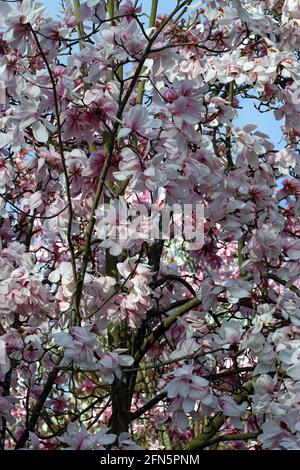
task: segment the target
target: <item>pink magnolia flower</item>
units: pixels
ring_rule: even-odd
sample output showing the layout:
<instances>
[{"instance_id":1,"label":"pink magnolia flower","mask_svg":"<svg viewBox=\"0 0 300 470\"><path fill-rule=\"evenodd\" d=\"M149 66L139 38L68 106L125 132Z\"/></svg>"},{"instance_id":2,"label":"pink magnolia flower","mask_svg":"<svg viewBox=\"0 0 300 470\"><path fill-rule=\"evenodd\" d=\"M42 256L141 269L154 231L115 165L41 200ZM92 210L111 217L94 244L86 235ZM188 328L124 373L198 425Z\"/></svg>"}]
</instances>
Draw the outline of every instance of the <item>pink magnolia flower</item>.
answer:
<instances>
[{"instance_id":1,"label":"pink magnolia flower","mask_svg":"<svg viewBox=\"0 0 300 470\"><path fill-rule=\"evenodd\" d=\"M117 14L120 15L127 15L126 18L129 23L132 21L132 11L133 11L137 14L141 13L142 10L141 5L134 6L132 0L125 0L119 7Z\"/></svg>"},{"instance_id":2,"label":"pink magnolia flower","mask_svg":"<svg viewBox=\"0 0 300 470\"><path fill-rule=\"evenodd\" d=\"M82 176L91 177L95 177L99 176L100 173L103 166L106 155L104 151L102 150L98 150L97 152L93 152L87 162L85 167L82 172Z\"/></svg>"},{"instance_id":3,"label":"pink magnolia flower","mask_svg":"<svg viewBox=\"0 0 300 470\"><path fill-rule=\"evenodd\" d=\"M231 396L223 396L219 399L219 403L222 409L225 416L229 416L233 418L243 416L247 408L247 404L244 403L239 405L235 402Z\"/></svg>"},{"instance_id":4,"label":"pink magnolia flower","mask_svg":"<svg viewBox=\"0 0 300 470\"><path fill-rule=\"evenodd\" d=\"M300 0L212 0L177 3L177 14L157 14L149 28L144 24L143 4L132 0L118 1L113 16L105 0L84 0L76 11L71 1L62 2L61 17L53 20L44 12L45 6L30 0L0 2L0 427L5 427L3 448L11 449L20 438L26 449L102 449L111 445L121 450L168 447L186 449L200 430L220 413L226 418L216 437L236 438L238 433L262 431L257 439L218 444L220 449L300 449L299 403L300 389L300 243L300 161L299 154L300 120L299 88L300 84ZM198 232L204 235L202 246L192 250L190 233L180 238L181 217L174 207L172 219L163 229L170 232L162 245L159 232L163 213L173 204L204 208L204 220ZM111 436L106 426L116 427L117 414L136 417L146 404L147 412L130 423L129 432ZM254 387L242 404L234 399L248 379ZM261 132L273 116L278 120L274 134ZM39 411L42 398L44 406L34 417L34 432L25 432L32 411ZM120 384L129 390L129 400L115 400ZM185 228L195 219L195 211L185 216ZM79 307L80 318L73 319L74 300ZM84 26L84 35L76 28L79 18ZM103 203L112 201L107 214ZM67 432L57 437L56 428ZM246 119L246 125L234 125Z\"/></svg>"},{"instance_id":5,"label":"pink magnolia flower","mask_svg":"<svg viewBox=\"0 0 300 470\"><path fill-rule=\"evenodd\" d=\"M146 128L154 129L159 128L162 122L158 119L149 118L149 112L144 106L140 105L136 105L129 110L126 115L123 121L124 126L119 132L118 137L123 138L127 137L132 131L134 133L139 132L141 133L148 129Z\"/></svg>"},{"instance_id":6,"label":"pink magnolia flower","mask_svg":"<svg viewBox=\"0 0 300 470\"><path fill-rule=\"evenodd\" d=\"M142 450L142 448L137 444L133 441L129 433L123 432L125 433L121 433L118 437L118 446L120 450Z\"/></svg>"},{"instance_id":7,"label":"pink magnolia flower","mask_svg":"<svg viewBox=\"0 0 300 470\"><path fill-rule=\"evenodd\" d=\"M131 186L134 187L138 184L139 181L142 176L142 168L140 160L137 154L128 148L124 148L121 153L121 159L119 163L119 171L113 171L113 177L120 181L124 181L130 178L131 182Z\"/></svg>"},{"instance_id":8,"label":"pink magnolia flower","mask_svg":"<svg viewBox=\"0 0 300 470\"><path fill-rule=\"evenodd\" d=\"M290 319L292 323L296 325L300 325L300 300L296 293L290 290L288 290L282 293L278 298L276 306L280 312L282 316L286 319Z\"/></svg>"},{"instance_id":9,"label":"pink magnolia flower","mask_svg":"<svg viewBox=\"0 0 300 470\"><path fill-rule=\"evenodd\" d=\"M94 348L96 344L96 334L91 331L93 325L88 324L83 327L75 326L70 329L70 333L59 332L52 335L54 340L57 345L64 348L64 360L66 363L73 361L76 366L80 368L94 368Z\"/></svg>"},{"instance_id":10,"label":"pink magnolia flower","mask_svg":"<svg viewBox=\"0 0 300 470\"><path fill-rule=\"evenodd\" d=\"M213 396L210 390L209 383L207 380L193 373L194 371L194 366L190 365L185 365L170 374L166 374L165 377L174 377L164 388L167 394L168 398L172 400L172 406L174 410L176 422L180 429L183 430L188 426L188 420L185 414L190 413L194 410L196 402L200 402L203 407L216 409L217 405L216 397Z\"/></svg>"},{"instance_id":11,"label":"pink magnolia flower","mask_svg":"<svg viewBox=\"0 0 300 470\"><path fill-rule=\"evenodd\" d=\"M278 164L278 168L280 172L284 175L288 175L289 174L289 170L295 168L297 158L295 153L293 149L283 149L276 153L276 157L275 160Z\"/></svg>"},{"instance_id":12,"label":"pink magnolia flower","mask_svg":"<svg viewBox=\"0 0 300 470\"><path fill-rule=\"evenodd\" d=\"M33 3L31 0L25 0L18 9L14 4L10 3L2 2L0 11L1 15L1 19L0 26L6 26L7 28L4 35L4 39L8 42L12 44L13 47L20 48L21 51L26 51L26 38L29 39L30 35L29 29L25 26L29 23L35 24L41 16L46 6Z\"/></svg>"},{"instance_id":13,"label":"pink magnolia flower","mask_svg":"<svg viewBox=\"0 0 300 470\"><path fill-rule=\"evenodd\" d=\"M166 99L171 102L168 107L173 117L175 125L180 128L184 122L193 125L200 121L201 114L204 110L203 102L204 94L207 89L205 85L202 87L197 86L196 81L186 80L179 81L175 79L172 90L166 90Z\"/></svg>"},{"instance_id":14,"label":"pink magnolia flower","mask_svg":"<svg viewBox=\"0 0 300 470\"><path fill-rule=\"evenodd\" d=\"M112 351L105 354L101 354L101 358L97 364L106 382L111 384L114 380L115 376L120 379L122 377L122 373L120 367L128 367L133 364L133 359L130 355L122 354L128 350L125 349L119 349Z\"/></svg>"},{"instance_id":15,"label":"pink magnolia flower","mask_svg":"<svg viewBox=\"0 0 300 470\"><path fill-rule=\"evenodd\" d=\"M263 374L257 378L253 385L254 387L255 393L253 397L255 413L260 414L266 413L271 409L271 405L278 394L280 388L280 384L278 381L277 377L272 377L266 374Z\"/></svg>"},{"instance_id":16,"label":"pink magnolia flower","mask_svg":"<svg viewBox=\"0 0 300 470\"><path fill-rule=\"evenodd\" d=\"M258 440L262 445L264 449L270 449L277 450L286 448L283 444L285 439L287 439L291 436L287 429L287 425L284 420L282 420L278 419L271 419L262 424L262 435L258 436ZM287 448L290 447L288 444Z\"/></svg>"},{"instance_id":17,"label":"pink magnolia flower","mask_svg":"<svg viewBox=\"0 0 300 470\"><path fill-rule=\"evenodd\" d=\"M67 428L66 435L59 440L67 445L69 450L105 450L104 446L112 444L115 441L116 437L114 434L107 434L108 430L102 429L94 435L88 434L86 427L82 424L79 428L75 423L69 423Z\"/></svg>"},{"instance_id":18,"label":"pink magnolia flower","mask_svg":"<svg viewBox=\"0 0 300 470\"><path fill-rule=\"evenodd\" d=\"M64 112L63 119L64 124L63 127L63 136L65 141L66 141L74 137L78 137L80 141L84 135L89 141L92 139L92 131L93 127L97 127L96 123L91 123L91 117L85 112L83 112L77 108L71 107ZM91 129L91 124L93 125Z\"/></svg>"},{"instance_id":19,"label":"pink magnolia flower","mask_svg":"<svg viewBox=\"0 0 300 470\"><path fill-rule=\"evenodd\" d=\"M83 184L83 173L87 163L87 158L84 152L80 149L75 149L70 152L66 152L65 156L66 158L66 163L68 170L69 178L71 185L71 191L73 196L77 195L81 192Z\"/></svg>"},{"instance_id":20,"label":"pink magnolia flower","mask_svg":"<svg viewBox=\"0 0 300 470\"><path fill-rule=\"evenodd\" d=\"M283 188L277 192L277 199L280 200L285 198L290 195L294 195L299 196L300 194L300 182L293 179L286 178L288 179L284 179L282 184Z\"/></svg>"},{"instance_id":21,"label":"pink magnolia flower","mask_svg":"<svg viewBox=\"0 0 300 470\"><path fill-rule=\"evenodd\" d=\"M243 335L243 329L239 321L233 320L224 321L223 322L219 330L217 335L214 336L214 339L217 345L219 345L224 348L229 349L227 348L237 347Z\"/></svg>"},{"instance_id":22,"label":"pink magnolia flower","mask_svg":"<svg viewBox=\"0 0 300 470\"><path fill-rule=\"evenodd\" d=\"M291 17L293 18L300 19L300 6L298 0L285 0L285 1L282 8L283 13L283 17L287 22Z\"/></svg>"}]
</instances>

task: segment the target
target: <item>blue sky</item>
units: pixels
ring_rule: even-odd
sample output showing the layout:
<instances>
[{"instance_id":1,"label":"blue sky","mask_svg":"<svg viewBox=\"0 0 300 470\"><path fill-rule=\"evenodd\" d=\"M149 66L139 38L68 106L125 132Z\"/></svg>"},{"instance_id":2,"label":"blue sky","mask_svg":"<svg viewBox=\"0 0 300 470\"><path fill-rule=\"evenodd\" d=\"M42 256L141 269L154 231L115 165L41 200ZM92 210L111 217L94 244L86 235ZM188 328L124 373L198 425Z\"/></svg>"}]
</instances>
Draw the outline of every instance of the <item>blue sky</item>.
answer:
<instances>
[{"instance_id":1,"label":"blue sky","mask_svg":"<svg viewBox=\"0 0 300 470\"><path fill-rule=\"evenodd\" d=\"M253 124L257 125L259 131L263 132L269 135L271 140L277 149L284 147L281 141L282 133L280 127L281 123L276 121L272 112L261 114L255 109L251 100L244 100L242 104L243 108L238 111L238 118L235 122L235 125L242 126L249 124ZM58 13L60 9L60 0L38 0L46 5L49 15L55 17ZM159 13L167 13L177 4L176 0L159 0ZM151 4L151 0L141 0L146 13L150 13Z\"/></svg>"},{"instance_id":2,"label":"blue sky","mask_svg":"<svg viewBox=\"0 0 300 470\"><path fill-rule=\"evenodd\" d=\"M59 9L60 1L58 0L39 0L40 3L42 3L46 4L48 8L48 12L52 15L58 14L57 13ZM164 13L170 11L170 9L175 7L177 3L177 1L175 0L159 0L159 12ZM151 0L142 0L143 7L145 12L150 12L151 4Z\"/></svg>"}]
</instances>

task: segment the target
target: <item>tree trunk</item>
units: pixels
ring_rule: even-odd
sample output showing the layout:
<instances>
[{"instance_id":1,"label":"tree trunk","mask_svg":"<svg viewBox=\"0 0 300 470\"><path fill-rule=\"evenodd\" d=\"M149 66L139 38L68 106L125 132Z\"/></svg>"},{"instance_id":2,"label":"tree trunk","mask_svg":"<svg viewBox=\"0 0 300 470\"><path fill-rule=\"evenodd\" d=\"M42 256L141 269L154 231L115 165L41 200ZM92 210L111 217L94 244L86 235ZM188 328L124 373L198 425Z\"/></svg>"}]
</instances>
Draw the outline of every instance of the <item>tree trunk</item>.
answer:
<instances>
[{"instance_id":1,"label":"tree trunk","mask_svg":"<svg viewBox=\"0 0 300 470\"><path fill-rule=\"evenodd\" d=\"M112 414L109 425L111 429L110 428L110 432L118 435L123 432L129 432L130 415L130 411L129 396L128 386L121 380L115 379L111 389L112 410Z\"/></svg>"}]
</instances>

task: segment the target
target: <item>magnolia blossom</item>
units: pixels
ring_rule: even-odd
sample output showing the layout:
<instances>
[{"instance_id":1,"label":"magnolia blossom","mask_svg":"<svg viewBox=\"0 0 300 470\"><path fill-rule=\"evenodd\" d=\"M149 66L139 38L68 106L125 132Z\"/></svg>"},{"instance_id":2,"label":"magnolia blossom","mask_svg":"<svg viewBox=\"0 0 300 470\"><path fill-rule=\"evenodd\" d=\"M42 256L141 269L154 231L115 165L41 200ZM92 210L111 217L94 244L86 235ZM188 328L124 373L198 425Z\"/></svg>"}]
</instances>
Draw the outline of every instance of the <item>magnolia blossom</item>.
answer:
<instances>
[{"instance_id":1,"label":"magnolia blossom","mask_svg":"<svg viewBox=\"0 0 300 470\"><path fill-rule=\"evenodd\" d=\"M296 164L296 156L293 150L291 149L284 149L277 152L276 157L276 162L278 162L278 168L280 172L284 175L288 175L289 174L289 170L294 168Z\"/></svg>"},{"instance_id":2,"label":"magnolia blossom","mask_svg":"<svg viewBox=\"0 0 300 470\"><path fill-rule=\"evenodd\" d=\"M278 381L277 377L272 378L272 377L266 374L264 374L257 378L254 384L255 393L254 398L254 406L257 414L259 414L268 412L270 409L274 399L279 395L280 385Z\"/></svg>"},{"instance_id":3,"label":"magnolia blossom","mask_svg":"<svg viewBox=\"0 0 300 470\"><path fill-rule=\"evenodd\" d=\"M130 367L133 363L133 358L129 355L123 354L126 350L119 349L109 353L103 354L97 365L101 372L105 381L112 384L116 376L119 380L122 376L122 372L120 367Z\"/></svg>"},{"instance_id":4,"label":"magnolia blossom","mask_svg":"<svg viewBox=\"0 0 300 470\"><path fill-rule=\"evenodd\" d=\"M227 416L234 417L238 417L242 416L245 412L247 408L247 404L243 404L239 405L234 401L232 397L228 396L223 396L219 401L219 403L222 409L224 414Z\"/></svg>"},{"instance_id":5,"label":"magnolia blossom","mask_svg":"<svg viewBox=\"0 0 300 470\"><path fill-rule=\"evenodd\" d=\"M57 345L64 348L64 361L66 362L73 361L77 367L87 368L93 365L93 349L96 343L96 334L91 331L93 325L87 325L84 327L80 327L76 326L71 328L69 333L65 333L61 332L53 334L53 338Z\"/></svg>"},{"instance_id":6,"label":"magnolia blossom","mask_svg":"<svg viewBox=\"0 0 300 470\"><path fill-rule=\"evenodd\" d=\"M130 433L125 433L121 433L118 438L119 449L122 450L142 450L140 446L135 443L131 438L129 434Z\"/></svg>"},{"instance_id":7,"label":"magnolia blossom","mask_svg":"<svg viewBox=\"0 0 300 470\"><path fill-rule=\"evenodd\" d=\"M141 105L137 105L130 109L126 115L123 123L124 127L120 131L118 135L119 138L124 138L128 136L130 132L134 133L143 131L143 129L150 128L156 128L160 127L161 121L158 119L150 119L148 116L148 111Z\"/></svg>"},{"instance_id":8,"label":"magnolia blossom","mask_svg":"<svg viewBox=\"0 0 300 470\"><path fill-rule=\"evenodd\" d=\"M104 446L112 444L115 440L116 436L112 434L107 434L108 430L102 429L94 435L88 434L87 430L85 426L81 425L79 429L75 423L69 423L66 432L66 436L60 439L60 441L67 445L69 450L105 450Z\"/></svg>"},{"instance_id":9,"label":"magnolia blossom","mask_svg":"<svg viewBox=\"0 0 300 470\"><path fill-rule=\"evenodd\" d=\"M298 0L285 0L283 7L283 13L284 11L283 18L284 20L288 20L292 18L300 19L300 4Z\"/></svg>"},{"instance_id":10,"label":"magnolia blossom","mask_svg":"<svg viewBox=\"0 0 300 470\"><path fill-rule=\"evenodd\" d=\"M188 426L188 421L186 415L187 413L191 413L195 408L196 402L200 402L203 407L215 408L217 402L215 397L212 394L209 387L209 382L205 379L194 374L194 367L191 365L187 365L175 370L172 375L174 378L166 385L164 389L167 393L168 398L172 400L172 404L176 417L176 422L182 431Z\"/></svg>"},{"instance_id":11,"label":"magnolia blossom","mask_svg":"<svg viewBox=\"0 0 300 470\"><path fill-rule=\"evenodd\" d=\"M300 101L300 0L221 0L166 2L151 1L148 14L145 2L95 0L61 2L60 12L51 19L42 1L0 1L0 432L2 449L64 450L92 450L112 448L118 450L215 448L219 450L292 450L300 448L300 276Z\"/></svg>"},{"instance_id":12,"label":"magnolia blossom","mask_svg":"<svg viewBox=\"0 0 300 470\"><path fill-rule=\"evenodd\" d=\"M241 324L235 320L223 321L221 328L220 328L217 336L216 334L214 339L217 344L224 348L232 348L239 343L241 339L243 334L243 330Z\"/></svg>"},{"instance_id":13,"label":"magnolia blossom","mask_svg":"<svg viewBox=\"0 0 300 470\"><path fill-rule=\"evenodd\" d=\"M300 375L300 340L294 340L287 344L278 344L277 348L278 358L282 361L287 374L289 376L295 380L298 380Z\"/></svg>"}]
</instances>

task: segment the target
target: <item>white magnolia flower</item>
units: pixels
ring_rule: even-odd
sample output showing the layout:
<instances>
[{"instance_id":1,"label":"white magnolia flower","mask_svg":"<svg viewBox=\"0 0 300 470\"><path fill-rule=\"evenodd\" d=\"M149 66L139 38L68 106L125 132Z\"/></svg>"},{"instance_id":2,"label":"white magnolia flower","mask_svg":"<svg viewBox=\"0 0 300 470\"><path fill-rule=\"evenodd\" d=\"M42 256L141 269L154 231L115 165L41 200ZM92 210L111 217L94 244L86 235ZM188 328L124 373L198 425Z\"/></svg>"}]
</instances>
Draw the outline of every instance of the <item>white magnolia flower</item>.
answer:
<instances>
[{"instance_id":1,"label":"white magnolia flower","mask_svg":"<svg viewBox=\"0 0 300 470\"><path fill-rule=\"evenodd\" d=\"M67 431L64 437L60 438L60 441L68 445L68 450L105 450L104 446L112 444L116 439L116 435L112 434L107 434L108 430L103 428L94 435L88 434L86 427L82 424L79 429L75 423L68 423Z\"/></svg>"}]
</instances>

